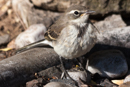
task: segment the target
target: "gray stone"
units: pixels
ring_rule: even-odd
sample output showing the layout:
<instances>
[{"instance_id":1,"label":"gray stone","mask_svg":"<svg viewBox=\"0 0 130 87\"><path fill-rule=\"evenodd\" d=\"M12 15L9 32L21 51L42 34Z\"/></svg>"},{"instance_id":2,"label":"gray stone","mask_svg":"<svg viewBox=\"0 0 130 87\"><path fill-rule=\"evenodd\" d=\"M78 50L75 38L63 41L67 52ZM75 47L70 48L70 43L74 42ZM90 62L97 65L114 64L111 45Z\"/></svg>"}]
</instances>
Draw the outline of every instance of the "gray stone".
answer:
<instances>
[{"instance_id":1,"label":"gray stone","mask_svg":"<svg viewBox=\"0 0 130 87\"><path fill-rule=\"evenodd\" d=\"M101 44L110 45L116 46L129 48L130 44L130 26L126 27L118 28L107 29L104 31L100 31L100 34L97 35L97 40L98 38L97 43Z\"/></svg>"},{"instance_id":2,"label":"gray stone","mask_svg":"<svg viewBox=\"0 0 130 87\"><path fill-rule=\"evenodd\" d=\"M98 29L101 31L107 31L105 30L110 29L119 28L126 27L126 24L125 23L122 19L120 15L114 15L116 14L110 16L106 18L104 19L106 20L100 21L95 23L95 25L97 28Z\"/></svg>"},{"instance_id":3,"label":"gray stone","mask_svg":"<svg viewBox=\"0 0 130 87\"><path fill-rule=\"evenodd\" d=\"M51 82L47 84L43 87L75 87L77 86L72 86L72 85L59 82Z\"/></svg>"},{"instance_id":4,"label":"gray stone","mask_svg":"<svg viewBox=\"0 0 130 87\"><path fill-rule=\"evenodd\" d=\"M130 75L127 75L124 80L124 83L130 82Z\"/></svg>"},{"instance_id":5,"label":"gray stone","mask_svg":"<svg viewBox=\"0 0 130 87\"><path fill-rule=\"evenodd\" d=\"M103 77L112 78L122 77L122 76L126 75L126 74L128 70L128 68L127 63L123 54L118 50L105 50L103 51L99 51L95 53L92 54L89 58L89 63L88 70L93 74L97 73Z\"/></svg>"},{"instance_id":6,"label":"gray stone","mask_svg":"<svg viewBox=\"0 0 130 87\"><path fill-rule=\"evenodd\" d=\"M18 35L15 40L15 48L17 49L25 46L31 43L33 43L40 40L44 39L44 35L47 29L46 29L45 25L41 24L35 24L33 25L32 25L26 30Z\"/></svg>"},{"instance_id":7,"label":"gray stone","mask_svg":"<svg viewBox=\"0 0 130 87\"><path fill-rule=\"evenodd\" d=\"M63 1L59 0L41 0L35 1L37 0L32 0L33 4L39 7L42 7L43 9L55 11L64 11L70 6L71 2L72 1L63 0L65 1L61 0Z\"/></svg>"},{"instance_id":8,"label":"gray stone","mask_svg":"<svg viewBox=\"0 0 130 87\"><path fill-rule=\"evenodd\" d=\"M28 0L22 1L24 0L12 0L12 6L14 11L21 20L23 25L25 29L29 27L30 25L42 23L48 28L53 22L54 18L57 16L59 16L59 13L54 12L46 11L35 9L33 4ZM35 2L41 1L39 0Z\"/></svg>"},{"instance_id":9,"label":"gray stone","mask_svg":"<svg viewBox=\"0 0 130 87\"><path fill-rule=\"evenodd\" d=\"M35 84L38 84L38 81L35 79L26 83L26 87L39 87Z\"/></svg>"},{"instance_id":10,"label":"gray stone","mask_svg":"<svg viewBox=\"0 0 130 87\"><path fill-rule=\"evenodd\" d=\"M130 87L130 82L126 82L128 83L124 83L120 85L118 86L120 87Z\"/></svg>"},{"instance_id":11,"label":"gray stone","mask_svg":"<svg viewBox=\"0 0 130 87\"><path fill-rule=\"evenodd\" d=\"M91 81L91 76L90 72L87 72L87 73L84 71L68 71L68 73L72 79L73 79L78 82L79 85L83 85L82 84L80 81L87 82L85 83L90 83ZM69 79L68 76L67 78Z\"/></svg>"},{"instance_id":12,"label":"gray stone","mask_svg":"<svg viewBox=\"0 0 130 87\"><path fill-rule=\"evenodd\" d=\"M0 45L7 44L10 40L10 36L7 34L0 36Z\"/></svg>"},{"instance_id":13,"label":"gray stone","mask_svg":"<svg viewBox=\"0 0 130 87\"><path fill-rule=\"evenodd\" d=\"M111 0L32 0L33 4L37 6L47 10L60 11L65 11L66 9L67 8L72 5L83 5L87 7L92 10L94 10L97 12L94 14L107 14L111 12L122 13L120 12L124 13L124 10L127 14L130 10L130 5L127 3L130 3L130 1L128 0L113 0L115 1Z\"/></svg>"}]
</instances>

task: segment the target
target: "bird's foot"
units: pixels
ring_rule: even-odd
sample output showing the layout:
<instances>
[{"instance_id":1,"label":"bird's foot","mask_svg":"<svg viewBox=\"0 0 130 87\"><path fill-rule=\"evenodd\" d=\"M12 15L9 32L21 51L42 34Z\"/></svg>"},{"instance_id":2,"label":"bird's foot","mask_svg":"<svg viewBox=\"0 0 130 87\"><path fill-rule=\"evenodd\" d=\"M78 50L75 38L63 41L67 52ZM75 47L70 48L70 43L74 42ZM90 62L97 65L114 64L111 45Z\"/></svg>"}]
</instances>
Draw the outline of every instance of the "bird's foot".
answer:
<instances>
[{"instance_id":1,"label":"bird's foot","mask_svg":"<svg viewBox=\"0 0 130 87\"><path fill-rule=\"evenodd\" d=\"M60 58L61 66L63 70L63 73L62 78L65 76L69 78L69 79L73 81L76 86L79 87L77 81L76 81L72 78L70 76L66 70L63 64L62 57L58 57Z\"/></svg>"}]
</instances>

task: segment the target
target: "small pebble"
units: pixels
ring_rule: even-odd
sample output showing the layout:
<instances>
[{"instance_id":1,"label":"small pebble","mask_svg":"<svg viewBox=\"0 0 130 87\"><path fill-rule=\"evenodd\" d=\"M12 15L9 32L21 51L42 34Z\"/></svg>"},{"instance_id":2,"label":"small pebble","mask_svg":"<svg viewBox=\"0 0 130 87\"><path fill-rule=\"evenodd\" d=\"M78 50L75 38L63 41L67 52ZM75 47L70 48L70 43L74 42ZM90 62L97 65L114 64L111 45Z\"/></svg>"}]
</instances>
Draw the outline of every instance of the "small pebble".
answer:
<instances>
[{"instance_id":1,"label":"small pebble","mask_svg":"<svg viewBox=\"0 0 130 87\"><path fill-rule=\"evenodd\" d=\"M38 87L36 84L39 82L35 79L26 83L26 87Z\"/></svg>"},{"instance_id":2,"label":"small pebble","mask_svg":"<svg viewBox=\"0 0 130 87\"><path fill-rule=\"evenodd\" d=\"M0 36L0 45L7 44L9 42L10 38L11 37L7 34Z\"/></svg>"},{"instance_id":3,"label":"small pebble","mask_svg":"<svg viewBox=\"0 0 130 87\"><path fill-rule=\"evenodd\" d=\"M91 75L88 71L87 73L84 71L72 71L74 72L68 71L68 73L72 79L73 79L79 83L79 85L80 85L79 81L80 82L79 80L81 80L87 83L90 83L91 79ZM69 79L68 76L67 78Z\"/></svg>"},{"instance_id":4,"label":"small pebble","mask_svg":"<svg viewBox=\"0 0 130 87\"><path fill-rule=\"evenodd\" d=\"M118 86L120 87L130 87L130 82L126 82L128 83L124 83L120 85Z\"/></svg>"},{"instance_id":5,"label":"small pebble","mask_svg":"<svg viewBox=\"0 0 130 87\"><path fill-rule=\"evenodd\" d=\"M59 82L51 82L42 87L75 87L77 86L72 86L72 85Z\"/></svg>"},{"instance_id":6,"label":"small pebble","mask_svg":"<svg viewBox=\"0 0 130 87\"><path fill-rule=\"evenodd\" d=\"M130 75L129 75L125 77L124 82L125 83L130 82Z\"/></svg>"}]
</instances>

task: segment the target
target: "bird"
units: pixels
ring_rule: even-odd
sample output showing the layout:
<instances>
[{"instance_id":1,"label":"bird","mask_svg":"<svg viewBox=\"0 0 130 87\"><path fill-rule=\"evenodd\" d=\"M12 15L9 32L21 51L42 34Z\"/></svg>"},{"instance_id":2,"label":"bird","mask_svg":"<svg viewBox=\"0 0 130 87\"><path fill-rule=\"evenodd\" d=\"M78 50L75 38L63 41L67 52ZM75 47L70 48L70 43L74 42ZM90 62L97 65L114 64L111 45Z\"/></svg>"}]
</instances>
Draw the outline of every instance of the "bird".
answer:
<instances>
[{"instance_id":1,"label":"bird","mask_svg":"<svg viewBox=\"0 0 130 87\"><path fill-rule=\"evenodd\" d=\"M18 50L18 52L25 50L27 50L31 48L43 45L50 45L54 50L60 57L59 57L62 64L63 66L62 58L68 59L72 59L77 58L82 56L91 50L95 44L97 39L97 33L98 31L96 27L91 23L89 19L89 15L95 12L87 9L86 6L76 5L72 5L74 6L71 6L66 10L64 14L60 16L60 18L55 21L55 23L51 25L44 35L45 39L39 41L26 46ZM64 70L65 72L67 71L65 70Z\"/></svg>"}]
</instances>

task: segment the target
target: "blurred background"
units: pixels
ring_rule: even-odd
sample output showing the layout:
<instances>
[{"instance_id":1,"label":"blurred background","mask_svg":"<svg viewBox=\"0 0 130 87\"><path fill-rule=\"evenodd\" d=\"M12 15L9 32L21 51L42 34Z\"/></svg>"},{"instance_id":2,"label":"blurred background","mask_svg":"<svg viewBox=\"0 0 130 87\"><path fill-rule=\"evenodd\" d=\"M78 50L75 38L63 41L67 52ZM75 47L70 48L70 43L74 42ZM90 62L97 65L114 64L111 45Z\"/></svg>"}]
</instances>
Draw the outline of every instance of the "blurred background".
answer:
<instances>
[{"instance_id":1,"label":"blurred background","mask_svg":"<svg viewBox=\"0 0 130 87\"><path fill-rule=\"evenodd\" d=\"M89 53L104 49L111 49L116 48L124 53L124 54L127 59L127 63L128 62L130 61L130 57L129 53L130 49L130 33L129 35L130 29L130 0L0 0L0 61L7 58L12 56L16 54L15 53L16 49L20 48L31 43L44 39L44 35L47 29L64 13L66 9L72 5L82 5L88 8L88 9L96 11L95 13L90 15L90 20L97 28L100 32L101 35L98 35L98 39L97 43L102 44L106 46L100 45L96 45L92 51ZM111 47L105 45L109 45L110 45L115 47ZM113 65L109 64L111 69L111 65L113 68ZM130 66L130 63L127 64ZM22 86L20 87L24 87L26 86ZM119 48L122 47L124 48Z\"/></svg>"},{"instance_id":2,"label":"blurred background","mask_svg":"<svg viewBox=\"0 0 130 87\"><path fill-rule=\"evenodd\" d=\"M8 46L10 48L16 48L15 43L15 39L20 33L24 31L30 26L36 24L42 24L47 28L52 24L53 24L56 19L69 7L72 5L79 5L79 4L87 7L88 9L96 11L96 13L91 15L90 14L90 18L91 22L96 23L97 23L104 20L105 21L107 21L106 25L103 21L103 23L96 24L97 26L97 28L105 30L107 28L114 28L128 26L130 25L130 4L130 0L0 0L0 39L1 37L0 44L0 48L4 48ZM0 58L5 58L10 56L13 55L12 50L7 52L0 52ZM5 50L10 50L8 49L7 49ZM10 43L11 41L11 45Z\"/></svg>"}]
</instances>

